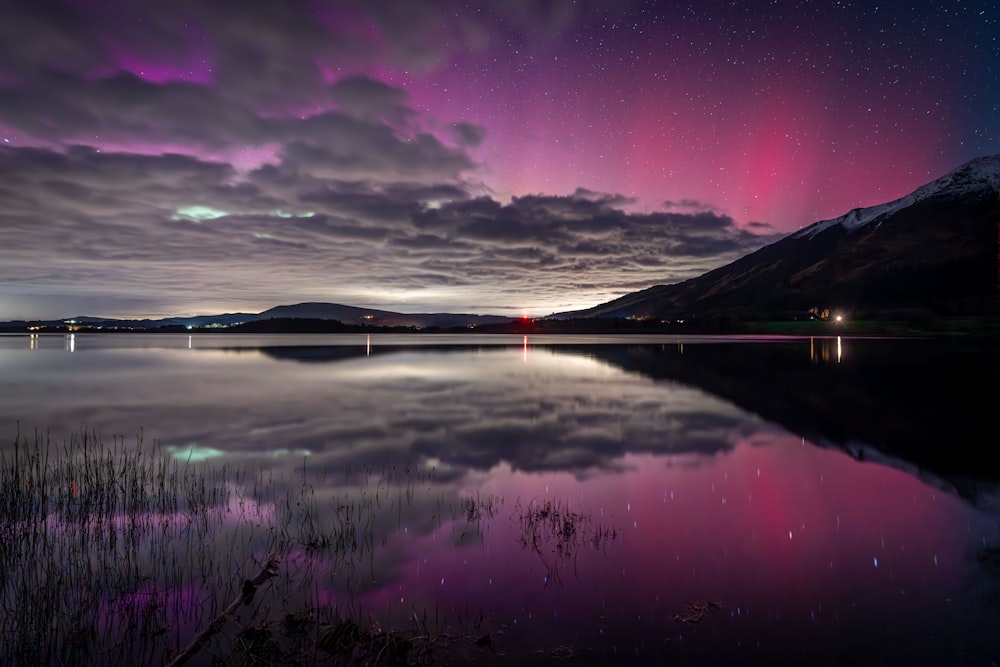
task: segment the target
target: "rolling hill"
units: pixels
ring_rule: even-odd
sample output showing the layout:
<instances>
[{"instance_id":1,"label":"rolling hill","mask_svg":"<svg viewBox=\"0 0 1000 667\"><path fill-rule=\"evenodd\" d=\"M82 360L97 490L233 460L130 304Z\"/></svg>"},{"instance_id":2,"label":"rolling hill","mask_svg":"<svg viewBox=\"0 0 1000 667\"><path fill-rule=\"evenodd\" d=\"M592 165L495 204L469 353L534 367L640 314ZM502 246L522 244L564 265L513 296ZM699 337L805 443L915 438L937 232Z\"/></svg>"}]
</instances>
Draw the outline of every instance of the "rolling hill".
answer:
<instances>
[{"instance_id":1,"label":"rolling hill","mask_svg":"<svg viewBox=\"0 0 1000 667\"><path fill-rule=\"evenodd\" d=\"M417 329L463 327L506 323L513 318L503 316L447 313L420 313L410 314L321 302L306 302L295 304L277 306L258 313L233 313L200 315L187 317L172 317L161 319L123 319L88 316L80 316L48 321L33 321L32 324L39 324L50 327L59 327L68 323L96 328L138 330L152 330L164 327L195 327L228 328L242 324L270 320L336 320L346 325L380 327L412 327Z\"/></svg>"}]
</instances>

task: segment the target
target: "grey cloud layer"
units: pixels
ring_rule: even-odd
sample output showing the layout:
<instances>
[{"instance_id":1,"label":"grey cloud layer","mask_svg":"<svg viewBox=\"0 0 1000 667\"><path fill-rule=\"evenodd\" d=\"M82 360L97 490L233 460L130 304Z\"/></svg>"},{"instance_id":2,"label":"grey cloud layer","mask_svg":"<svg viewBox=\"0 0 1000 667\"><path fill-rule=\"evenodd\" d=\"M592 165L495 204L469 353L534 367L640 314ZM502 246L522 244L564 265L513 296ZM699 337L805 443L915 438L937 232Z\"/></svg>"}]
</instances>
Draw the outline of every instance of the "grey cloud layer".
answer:
<instances>
[{"instance_id":1,"label":"grey cloud layer","mask_svg":"<svg viewBox=\"0 0 1000 667\"><path fill-rule=\"evenodd\" d=\"M477 7L451 0L432 3L402 3L386 0L319 2L300 0L177 0L167 3L114 0L100 4L62 0L6 0L0 25L0 125L39 139L86 143L85 139L171 141L199 147L274 140L273 118L338 108L355 117L379 116L400 124L410 115L398 90L363 79L339 79L386 64L404 70L419 70L445 62L461 52L486 48L510 30L554 34L566 28L573 19L597 10L568 0L543 4L527 1ZM475 145L483 136L476 127L461 123L453 125L455 139L466 145Z\"/></svg>"},{"instance_id":2,"label":"grey cloud layer","mask_svg":"<svg viewBox=\"0 0 1000 667\"><path fill-rule=\"evenodd\" d=\"M764 238L736 228L728 218L710 213L629 213L617 207L623 199L580 191L568 196L524 196L505 204L489 197L474 197L462 182L400 181L394 172L379 179L339 180L290 161L241 176L228 165L180 155L147 156L105 153L78 147L63 153L47 149L0 147L0 198L4 200L3 233L6 241L0 249L0 282L9 286L30 274L32 284L50 293L99 279L102 290L129 297L160 292L166 285L181 302L209 289L275 299L288 294L353 301L352 292L361 286L405 290L424 283L448 288L473 287L492 291L497 307L518 308L526 297L551 303L586 288L593 303L639 285L688 277L758 247ZM453 156L418 150L412 169L423 174L448 171ZM460 293L441 297L453 301Z\"/></svg>"},{"instance_id":3,"label":"grey cloud layer","mask_svg":"<svg viewBox=\"0 0 1000 667\"><path fill-rule=\"evenodd\" d=\"M573 21L608 11L605 2L577 0L556 0L542 3L532 0L487 1L443 0L433 3L399 2L395 0L338 0L334 2L295 0L173 0L169 3L115 0L99 3L75 2L71 0L4 0L4 21L0 23L0 63L8 76L13 71L29 78L39 71L61 71L79 75L91 74L107 64L107 58L124 53L142 54L148 62L165 62L180 52L194 53L211 61L215 77L226 77L231 86L262 89L279 83L281 91L312 73L316 57L355 64L376 61L416 68L437 63L456 50L481 50L508 31L532 31L542 40L568 29ZM633 2L619 2L616 9L626 11Z\"/></svg>"},{"instance_id":4,"label":"grey cloud layer","mask_svg":"<svg viewBox=\"0 0 1000 667\"><path fill-rule=\"evenodd\" d=\"M303 300L328 300L403 309L411 295L420 308L507 312L540 303L550 310L592 305L638 287L690 277L762 245L769 238L738 229L730 219L705 208L640 214L628 212L629 198L580 190L568 196L531 195L499 202L477 181L481 168L473 156L488 130L459 119L433 119L413 108L404 90L352 72L362 65L389 61L408 67L439 60L453 49L478 49L502 30L534 25L558 32L578 13L599 10L589 4L508 2L500 12L503 27L482 28L466 7L387 2L288 3L180 0L161 12L154 3L113 2L91 7L75 1L7 1L0 27L0 136L14 138L0 147L0 317L60 317L84 295L122 316L145 298L158 309L257 308ZM322 68L343 65L342 72L328 78Z\"/></svg>"}]
</instances>

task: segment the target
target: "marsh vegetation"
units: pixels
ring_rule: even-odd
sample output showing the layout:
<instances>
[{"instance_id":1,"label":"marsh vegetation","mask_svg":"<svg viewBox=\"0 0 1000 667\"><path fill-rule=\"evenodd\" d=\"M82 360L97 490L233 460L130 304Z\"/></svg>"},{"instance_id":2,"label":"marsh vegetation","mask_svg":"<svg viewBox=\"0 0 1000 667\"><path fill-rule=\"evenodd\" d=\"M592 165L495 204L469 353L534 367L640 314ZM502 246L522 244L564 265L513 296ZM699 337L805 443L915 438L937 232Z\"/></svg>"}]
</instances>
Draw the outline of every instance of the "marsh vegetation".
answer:
<instances>
[{"instance_id":1,"label":"marsh vegetation","mask_svg":"<svg viewBox=\"0 0 1000 667\"><path fill-rule=\"evenodd\" d=\"M1 337L0 432L0 665L195 664L201 665L522 663L745 664L953 663L955 655L982 665L997 659L996 470L982 454L992 405L977 380L997 375L992 348L887 339L576 339L560 341L473 337L392 337L80 336L76 339ZM109 436L140 424L146 435Z\"/></svg>"},{"instance_id":2,"label":"marsh vegetation","mask_svg":"<svg viewBox=\"0 0 1000 667\"><path fill-rule=\"evenodd\" d=\"M512 513L503 515L504 499L479 492L448 500L434 483L435 470L347 467L339 472L311 471L305 458L293 479L275 474L262 465L253 468L181 459L142 438L105 440L85 430L58 444L43 436L17 437L12 448L0 450L0 655L1 664L163 664L182 655L197 634L212 626L212 637L190 654L200 664L311 664L315 663L424 664L445 662L470 652L495 652L499 626L491 626L487 611L471 605L456 614L401 605L367 608L355 595L378 585L383 553L395 550L394 533L407 528L415 509L430 531L445 531L457 546L481 538L490 521L505 519L522 529L521 545L543 555L542 545L551 543L563 563L587 540L596 548L605 548L616 532L560 505L516 504ZM252 583L253 572L270 567L274 572Z\"/></svg>"}]
</instances>

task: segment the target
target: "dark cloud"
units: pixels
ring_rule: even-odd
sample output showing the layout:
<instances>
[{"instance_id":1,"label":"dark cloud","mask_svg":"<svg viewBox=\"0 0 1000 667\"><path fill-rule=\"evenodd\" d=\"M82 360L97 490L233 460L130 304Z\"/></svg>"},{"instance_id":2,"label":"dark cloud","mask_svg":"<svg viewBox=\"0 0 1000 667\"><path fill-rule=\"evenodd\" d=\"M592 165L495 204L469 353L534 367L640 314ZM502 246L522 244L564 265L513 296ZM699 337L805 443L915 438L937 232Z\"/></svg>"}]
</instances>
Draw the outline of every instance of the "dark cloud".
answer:
<instances>
[{"instance_id":1,"label":"dark cloud","mask_svg":"<svg viewBox=\"0 0 1000 667\"><path fill-rule=\"evenodd\" d=\"M458 122L451 125L452 134L459 145L470 147L475 147L480 145L486 136L486 132L485 128L466 122Z\"/></svg>"},{"instance_id":2,"label":"dark cloud","mask_svg":"<svg viewBox=\"0 0 1000 667\"><path fill-rule=\"evenodd\" d=\"M483 168L474 156L488 135L485 128L461 119L436 119L415 108L403 88L365 74L387 65L416 69L482 48L514 30L553 35L581 16L603 11L598 4L520 2L466 7L464 3L204 1L178 0L166 11L150 2L6 1L0 28L0 146L0 193L4 242L0 247L0 318L62 315L59 298L76 314L76 303L102 306L102 314L124 314L142 302L176 310L254 309L298 300L328 300L401 309L480 311L487 300L507 312L541 304L549 311L592 305L638 286L687 278L762 245L769 237L750 233L707 207L651 213L630 212L634 199L580 188L568 196L528 195L501 202L477 181Z\"/></svg>"},{"instance_id":3,"label":"dark cloud","mask_svg":"<svg viewBox=\"0 0 1000 667\"><path fill-rule=\"evenodd\" d=\"M40 82L58 88L75 82L92 82L127 71L155 84L186 81L215 87L226 95L256 104L294 107L323 101L322 84L381 63L420 70L446 61L452 54L483 50L514 32L537 34L539 39L567 30L573 20L600 10L565 1L549 3L521 2L476 7L457 0L432 3L401 3L390 0L375 0L319 3L302 0L175 0L168 5L115 0L98 4L57 0L6 0L0 30L0 80L12 80L20 89L37 89ZM349 83L327 94L341 102L356 103L355 93L366 98L357 111L372 103L368 82ZM61 85L51 77L54 73L64 77Z\"/></svg>"},{"instance_id":4,"label":"dark cloud","mask_svg":"<svg viewBox=\"0 0 1000 667\"><path fill-rule=\"evenodd\" d=\"M216 90L185 83L154 85L130 74L123 74L104 81L88 83L77 81L45 86L43 91L0 89L0 124L16 127L31 136L46 137L49 142L123 145L128 152L154 153L183 151L195 154L217 155L238 162L241 152L248 147L272 147L276 161L282 161L288 169L304 171L318 178L364 178L423 181L454 180L477 165L461 148L447 146L434 135L406 123L415 112L392 101L405 97L401 91L369 79L353 78L332 97L345 101L343 109L314 112L304 117L260 114L229 100Z\"/></svg>"},{"instance_id":5,"label":"dark cloud","mask_svg":"<svg viewBox=\"0 0 1000 667\"><path fill-rule=\"evenodd\" d=\"M302 171L318 178L359 178L413 180L457 178L461 173L475 167L474 163L464 151L448 147L433 135L424 132L402 138L388 126L360 121L329 112L296 124L285 133L288 138L281 152L282 161L287 168Z\"/></svg>"},{"instance_id":6,"label":"dark cloud","mask_svg":"<svg viewBox=\"0 0 1000 667\"><path fill-rule=\"evenodd\" d=\"M663 201L662 206L667 210L698 211L716 211L714 205L695 199L682 199L674 201L672 200Z\"/></svg>"},{"instance_id":7,"label":"dark cloud","mask_svg":"<svg viewBox=\"0 0 1000 667\"><path fill-rule=\"evenodd\" d=\"M282 140L283 125L274 118L263 117L250 107L227 96L219 89L186 82L155 84L131 73L117 73L110 78L91 80L45 72L33 85L0 88L0 124L14 129L34 140L55 145L67 143L87 143L150 151L166 145L188 150L217 151Z\"/></svg>"},{"instance_id":8,"label":"dark cloud","mask_svg":"<svg viewBox=\"0 0 1000 667\"><path fill-rule=\"evenodd\" d=\"M404 123L416 115L407 106L407 94L402 90L364 76L352 76L338 81L329 88L330 97L344 113L363 120L380 119L396 124Z\"/></svg>"},{"instance_id":9,"label":"dark cloud","mask_svg":"<svg viewBox=\"0 0 1000 667\"><path fill-rule=\"evenodd\" d=\"M243 176L227 164L173 154L154 156L102 152L84 147L56 150L0 146L0 191L7 195L4 225L8 241L0 250L0 278L6 292L75 293L79 285L91 285L126 302L161 293L167 284L176 303L195 303L207 286L264 300L262 307L289 300L287 296L376 304L393 303L393 293L440 290L441 305L477 311L482 303L471 294L488 290L508 311L522 308L526 294L542 302L565 298L567 293L596 303L635 287L687 277L754 249L768 239L737 228L729 218L711 213L630 213L616 207L622 198L578 192L568 196L526 196L504 203L488 197L473 197L458 183L325 180L291 160ZM15 280L33 276L30 286ZM422 309L435 307L421 299Z\"/></svg>"},{"instance_id":10,"label":"dark cloud","mask_svg":"<svg viewBox=\"0 0 1000 667\"><path fill-rule=\"evenodd\" d=\"M780 233L779 230L769 223L763 222L751 221L746 223L745 227L759 234L764 234L775 235Z\"/></svg>"},{"instance_id":11,"label":"dark cloud","mask_svg":"<svg viewBox=\"0 0 1000 667\"><path fill-rule=\"evenodd\" d=\"M509 246L533 249L544 248L571 257L577 254L605 256L609 259L657 254L665 261L680 257L715 257L728 254L741 254L762 244L762 237L738 228L730 217L704 212L692 214L668 213L629 213L612 205L622 201L616 197L596 198L578 194L570 196L537 196L515 197L507 206L485 197L447 204L439 208L423 210L414 219L418 227L463 239L484 240Z\"/></svg>"}]
</instances>

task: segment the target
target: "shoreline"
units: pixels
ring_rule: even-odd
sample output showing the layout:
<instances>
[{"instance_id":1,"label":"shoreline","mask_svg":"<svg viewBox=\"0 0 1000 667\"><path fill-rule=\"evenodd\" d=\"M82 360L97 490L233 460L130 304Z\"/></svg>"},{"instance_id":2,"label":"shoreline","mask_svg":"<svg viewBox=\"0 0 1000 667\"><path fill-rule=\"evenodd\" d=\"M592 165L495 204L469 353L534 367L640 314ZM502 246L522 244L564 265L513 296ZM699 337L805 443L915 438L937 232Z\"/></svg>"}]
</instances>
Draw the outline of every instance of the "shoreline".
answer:
<instances>
[{"instance_id":1,"label":"shoreline","mask_svg":"<svg viewBox=\"0 0 1000 667\"><path fill-rule=\"evenodd\" d=\"M812 320L766 320L734 322L730 319L709 319L669 322L649 319L603 318L563 320L555 319L521 319L499 324L452 327L379 326L346 324L336 320L285 318L252 321L227 327L192 327L177 325L154 327L107 327L29 322L0 322L0 333L14 334L123 333L234 334L238 333L311 334L324 333L409 334L506 334L537 335L541 334L590 335L614 334L719 335L772 335L817 336L856 335L994 337L1000 335L1000 318L991 316L947 317L920 320L866 319L838 321Z\"/></svg>"}]
</instances>

